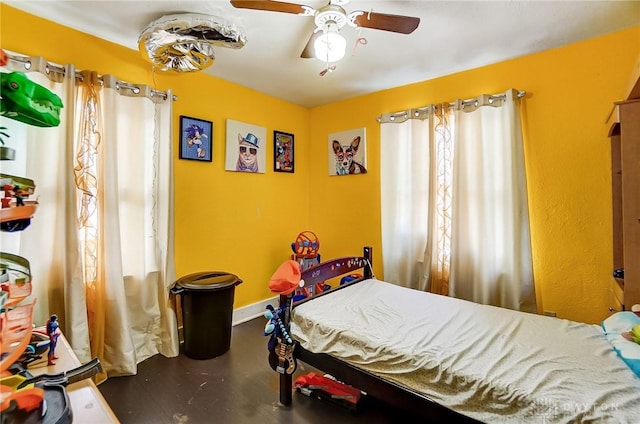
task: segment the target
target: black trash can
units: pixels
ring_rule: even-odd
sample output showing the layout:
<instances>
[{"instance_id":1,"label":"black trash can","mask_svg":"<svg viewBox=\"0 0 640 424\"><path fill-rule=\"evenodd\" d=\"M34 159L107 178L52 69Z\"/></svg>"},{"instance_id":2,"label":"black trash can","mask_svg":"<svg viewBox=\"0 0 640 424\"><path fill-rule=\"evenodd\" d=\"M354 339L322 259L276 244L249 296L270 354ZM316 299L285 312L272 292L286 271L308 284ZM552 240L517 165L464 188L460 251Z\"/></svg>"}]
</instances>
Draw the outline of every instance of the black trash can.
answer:
<instances>
[{"instance_id":1,"label":"black trash can","mask_svg":"<svg viewBox=\"0 0 640 424\"><path fill-rule=\"evenodd\" d=\"M190 274L177 280L171 289L172 293L179 295L181 299L184 342L184 353L189 357L195 359L210 359L225 353L230 349L233 306L235 287L243 281L235 275L223 272L214 271Z\"/></svg>"}]
</instances>

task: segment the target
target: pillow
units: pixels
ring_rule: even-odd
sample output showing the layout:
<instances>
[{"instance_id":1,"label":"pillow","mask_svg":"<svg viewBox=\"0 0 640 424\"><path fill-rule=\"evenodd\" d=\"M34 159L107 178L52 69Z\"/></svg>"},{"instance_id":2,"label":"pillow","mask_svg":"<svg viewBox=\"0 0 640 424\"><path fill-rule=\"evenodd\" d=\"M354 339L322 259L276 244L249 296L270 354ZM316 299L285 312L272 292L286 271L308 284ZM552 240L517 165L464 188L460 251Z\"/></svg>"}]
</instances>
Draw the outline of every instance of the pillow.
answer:
<instances>
[{"instance_id":1,"label":"pillow","mask_svg":"<svg viewBox=\"0 0 640 424\"><path fill-rule=\"evenodd\" d=\"M640 344L632 342L624 338L621 334L629 331L636 325L640 325L640 317L634 313L629 311L616 313L604 320L601 324L607 339L617 354L638 377L640 377Z\"/></svg>"},{"instance_id":2,"label":"pillow","mask_svg":"<svg viewBox=\"0 0 640 424\"><path fill-rule=\"evenodd\" d=\"M640 324L640 317L633 312L629 311L625 311L621 312L618 312L614 314L602 321L601 325L606 334L610 334L626 332L631 330L634 326Z\"/></svg>"}]
</instances>

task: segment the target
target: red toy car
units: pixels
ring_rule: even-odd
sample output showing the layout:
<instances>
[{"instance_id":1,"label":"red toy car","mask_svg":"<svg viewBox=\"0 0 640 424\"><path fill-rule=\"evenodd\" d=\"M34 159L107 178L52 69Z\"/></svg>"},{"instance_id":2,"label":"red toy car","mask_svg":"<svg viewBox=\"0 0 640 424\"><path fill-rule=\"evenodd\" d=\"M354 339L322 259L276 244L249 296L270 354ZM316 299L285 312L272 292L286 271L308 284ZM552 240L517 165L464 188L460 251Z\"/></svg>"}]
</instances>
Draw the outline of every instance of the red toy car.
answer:
<instances>
[{"instance_id":1,"label":"red toy car","mask_svg":"<svg viewBox=\"0 0 640 424\"><path fill-rule=\"evenodd\" d=\"M358 389L335 380L332 376L321 376L311 372L296 379L294 385L295 389L300 393L310 397L316 397L320 399L328 400L346 408L353 412L357 410L357 406L363 393Z\"/></svg>"}]
</instances>

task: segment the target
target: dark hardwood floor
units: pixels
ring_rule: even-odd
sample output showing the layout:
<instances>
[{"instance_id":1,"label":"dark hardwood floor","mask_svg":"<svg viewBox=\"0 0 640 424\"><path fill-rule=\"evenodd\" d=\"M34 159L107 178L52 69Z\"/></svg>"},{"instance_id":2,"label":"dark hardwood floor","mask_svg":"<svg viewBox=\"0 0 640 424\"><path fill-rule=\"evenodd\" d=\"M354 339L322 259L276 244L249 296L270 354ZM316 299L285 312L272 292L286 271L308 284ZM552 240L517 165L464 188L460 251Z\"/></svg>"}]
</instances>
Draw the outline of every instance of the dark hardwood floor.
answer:
<instances>
[{"instance_id":1,"label":"dark hardwood floor","mask_svg":"<svg viewBox=\"0 0 640 424\"><path fill-rule=\"evenodd\" d=\"M206 360L191 359L182 353L177 358L168 358L157 355L139 364L137 376L111 377L98 387L121 423L178 424L218 423L302 424L361 423L373 424L390 423L415 423L420 421L388 406L366 397L354 414L344 408L325 401L294 393L292 406L286 407L278 403L278 374L268 366L267 337L262 336L266 319L258 318L232 327L231 349L221 356ZM319 371L300 363L293 379L299 375Z\"/></svg>"}]
</instances>

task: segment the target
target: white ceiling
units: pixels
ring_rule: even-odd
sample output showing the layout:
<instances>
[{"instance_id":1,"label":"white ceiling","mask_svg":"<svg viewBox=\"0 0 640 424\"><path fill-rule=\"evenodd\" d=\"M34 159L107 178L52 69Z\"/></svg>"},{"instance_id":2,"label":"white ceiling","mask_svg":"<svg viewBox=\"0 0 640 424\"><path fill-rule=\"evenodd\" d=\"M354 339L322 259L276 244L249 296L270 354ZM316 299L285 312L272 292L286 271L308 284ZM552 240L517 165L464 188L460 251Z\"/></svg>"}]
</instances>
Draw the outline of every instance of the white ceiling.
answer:
<instances>
[{"instance_id":1,"label":"white ceiling","mask_svg":"<svg viewBox=\"0 0 640 424\"><path fill-rule=\"evenodd\" d=\"M335 71L322 76L323 64L315 59L301 59L300 55L314 26L312 17L273 12L236 9L226 0L204 1L75 1L2 0L7 4L33 14L136 50L139 34L153 21L165 15L183 12L213 14L236 24L246 36L246 45L241 49L216 48L215 63L203 72L306 107L312 107L380 90L429 79L580 41L640 24L640 1L406 1L352 0L344 7L346 11L360 10L419 17L422 21L414 33L406 35L371 29L355 29L346 25L341 31L349 43L346 57L338 63ZM299 2L315 8L323 6L329 0L309 0ZM354 47L359 30L368 43Z\"/></svg>"}]
</instances>

